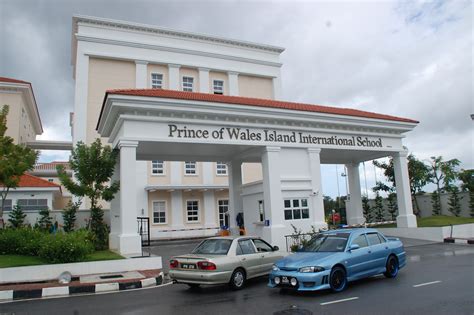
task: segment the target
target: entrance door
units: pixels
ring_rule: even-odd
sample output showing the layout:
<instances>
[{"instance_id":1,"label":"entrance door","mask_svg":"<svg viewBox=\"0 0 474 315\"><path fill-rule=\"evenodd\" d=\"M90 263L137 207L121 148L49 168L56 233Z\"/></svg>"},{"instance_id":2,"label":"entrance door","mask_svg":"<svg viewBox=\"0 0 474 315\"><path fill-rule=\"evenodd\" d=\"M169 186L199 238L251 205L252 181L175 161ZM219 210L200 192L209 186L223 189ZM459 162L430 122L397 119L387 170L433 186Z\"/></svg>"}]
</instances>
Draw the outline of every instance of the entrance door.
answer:
<instances>
[{"instance_id":1,"label":"entrance door","mask_svg":"<svg viewBox=\"0 0 474 315\"><path fill-rule=\"evenodd\" d=\"M229 216L228 212L229 208L229 200L218 200L219 219L219 223L221 227L224 226L229 227Z\"/></svg>"}]
</instances>

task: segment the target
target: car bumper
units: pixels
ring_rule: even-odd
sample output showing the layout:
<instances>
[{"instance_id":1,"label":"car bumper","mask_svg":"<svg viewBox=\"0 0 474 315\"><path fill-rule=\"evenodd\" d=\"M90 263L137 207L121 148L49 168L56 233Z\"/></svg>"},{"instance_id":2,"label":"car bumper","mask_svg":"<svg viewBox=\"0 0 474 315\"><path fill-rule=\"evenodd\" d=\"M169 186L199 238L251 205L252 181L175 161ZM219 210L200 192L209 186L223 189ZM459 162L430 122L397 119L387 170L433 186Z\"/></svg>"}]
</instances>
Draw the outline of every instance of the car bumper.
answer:
<instances>
[{"instance_id":1,"label":"car bumper","mask_svg":"<svg viewBox=\"0 0 474 315\"><path fill-rule=\"evenodd\" d=\"M329 284L329 280L330 270L326 270L321 272L315 273L302 273L295 271L284 271L280 270L278 271L272 271L269 276L269 281L268 286L274 288L287 288L294 289L300 291L310 291L321 290L330 288ZM281 280L284 276L288 279L295 278L297 281L297 285L293 286L290 284L284 284L280 283L278 286L275 282L275 277L280 277Z\"/></svg>"},{"instance_id":2,"label":"car bumper","mask_svg":"<svg viewBox=\"0 0 474 315\"><path fill-rule=\"evenodd\" d=\"M219 284L228 283L230 279L232 273L231 271L209 272L190 271L174 270L170 270L169 273L170 278L176 283L182 283L205 284Z\"/></svg>"}]
</instances>

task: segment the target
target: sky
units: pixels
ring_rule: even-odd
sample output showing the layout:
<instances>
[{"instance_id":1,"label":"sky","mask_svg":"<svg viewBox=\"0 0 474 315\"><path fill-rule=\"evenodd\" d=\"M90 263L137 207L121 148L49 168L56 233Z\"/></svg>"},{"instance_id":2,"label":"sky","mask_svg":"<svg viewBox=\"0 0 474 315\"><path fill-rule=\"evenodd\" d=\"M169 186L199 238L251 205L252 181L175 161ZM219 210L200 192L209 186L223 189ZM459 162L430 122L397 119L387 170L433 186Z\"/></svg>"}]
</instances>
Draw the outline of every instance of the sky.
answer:
<instances>
[{"instance_id":1,"label":"sky","mask_svg":"<svg viewBox=\"0 0 474 315\"><path fill-rule=\"evenodd\" d=\"M446 160L454 158L461 160L463 168L474 168L474 124L469 115L474 113L473 96L473 4L469 0L435 1L204 1L42 0L0 0L0 75L32 82L45 133L39 139L70 140L69 113L73 110L74 88L71 61L71 27L73 14L89 15L155 25L175 29L281 46L287 48L281 57L283 100L353 108L415 119L421 122L404 140L404 145L418 158L426 162L432 156L443 156ZM331 196L344 195L346 188L343 165L330 165L322 168L324 193ZM366 161L365 173L361 167L362 187L365 191L365 177L369 192L375 181L383 178L382 172L374 170L372 163ZM67 152L43 151L39 161L67 160Z\"/></svg>"}]
</instances>

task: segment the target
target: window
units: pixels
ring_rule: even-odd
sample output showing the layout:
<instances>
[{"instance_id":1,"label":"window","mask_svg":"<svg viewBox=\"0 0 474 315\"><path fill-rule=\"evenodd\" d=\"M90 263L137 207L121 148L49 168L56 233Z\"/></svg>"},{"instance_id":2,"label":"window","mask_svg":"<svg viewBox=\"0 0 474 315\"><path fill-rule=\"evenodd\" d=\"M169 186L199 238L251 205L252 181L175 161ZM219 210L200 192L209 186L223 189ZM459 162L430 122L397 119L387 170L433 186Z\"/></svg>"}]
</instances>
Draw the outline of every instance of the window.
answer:
<instances>
[{"instance_id":1,"label":"window","mask_svg":"<svg viewBox=\"0 0 474 315\"><path fill-rule=\"evenodd\" d=\"M158 224L165 224L166 222L166 202L164 201L154 201L153 204L153 223Z\"/></svg>"},{"instance_id":2,"label":"window","mask_svg":"<svg viewBox=\"0 0 474 315\"><path fill-rule=\"evenodd\" d=\"M218 94L222 95L224 92L224 81L220 80L213 80L213 88L214 94Z\"/></svg>"},{"instance_id":3,"label":"window","mask_svg":"<svg viewBox=\"0 0 474 315\"><path fill-rule=\"evenodd\" d=\"M307 199L287 199L289 200L284 200L284 210L285 220L309 219L309 210L308 203Z\"/></svg>"},{"instance_id":4,"label":"window","mask_svg":"<svg viewBox=\"0 0 474 315\"><path fill-rule=\"evenodd\" d=\"M11 211L12 209L12 200L10 199L6 199L4 202L4 211ZM0 198L0 206L2 205L2 201Z\"/></svg>"},{"instance_id":5,"label":"window","mask_svg":"<svg viewBox=\"0 0 474 315\"><path fill-rule=\"evenodd\" d=\"M193 77L189 77L183 76L182 81L182 90L185 91L192 92L193 90L193 83L194 79Z\"/></svg>"},{"instance_id":6,"label":"window","mask_svg":"<svg viewBox=\"0 0 474 315\"><path fill-rule=\"evenodd\" d=\"M190 222L198 222L199 220L199 204L198 200L191 200L187 201L187 221Z\"/></svg>"},{"instance_id":7,"label":"window","mask_svg":"<svg viewBox=\"0 0 474 315\"><path fill-rule=\"evenodd\" d=\"M23 211L38 211L47 208L47 199L18 199L17 202Z\"/></svg>"},{"instance_id":8,"label":"window","mask_svg":"<svg viewBox=\"0 0 474 315\"><path fill-rule=\"evenodd\" d=\"M154 160L152 162L152 166L151 171L152 175L163 175L164 173L164 161Z\"/></svg>"},{"instance_id":9,"label":"window","mask_svg":"<svg viewBox=\"0 0 474 315\"><path fill-rule=\"evenodd\" d=\"M264 206L264 202L263 200L259 200L258 203L259 216L260 222L264 222L265 220Z\"/></svg>"},{"instance_id":10,"label":"window","mask_svg":"<svg viewBox=\"0 0 474 315\"><path fill-rule=\"evenodd\" d=\"M185 161L185 175L196 175L197 173L196 162L191 161L187 161L186 163Z\"/></svg>"},{"instance_id":11,"label":"window","mask_svg":"<svg viewBox=\"0 0 474 315\"><path fill-rule=\"evenodd\" d=\"M226 239L207 239L202 242L194 249L192 253L194 254L205 255L226 255L228 252L232 243L232 240Z\"/></svg>"},{"instance_id":12,"label":"window","mask_svg":"<svg viewBox=\"0 0 474 315\"><path fill-rule=\"evenodd\" d=\"M241 251L237 250L237 255L243 255L256 253L255 247L254 246L252 240L248 239L246 240L242 240L238 242L238 248L239 246L240 250Z\"/></svg>"},{"instance_id":13,"label":"window","mask_svg":"<svg viewBox=\"0 0 474 315\"><path fill-rule=\"evenodd\" d=\"M370 245L377 245L381 243L377 233L368 233L367 236L368 242L369 240Z\"/></svg>"},{"instance_id":14,"label":"window","mask_svg":"<svg viewBox=\"0 0 474 315\"><path fill-rule=\"evenodd\" d=\"M229 201L227 200L218 200L218 205L219 219L219 223L221 227L224 226L229 227L229 217L228 213L229 207Z\"/></svg>"},{"instance_id":15,"label":"window","mask_svg":"<svg viewBox=\"0 0 474 315\"><path fill-rule=\"evenodd\" d=\"M151 88L158 89L164 88L163 87L163 74L156 73L152 73L151 76Z\"/></svg>"},{"instance_id":16,"label":"window","mask_svg":"<svg viewBox=\"0 0 474 315\"><path fill-rule=\"evenodd\" d=\"M367 247L368 245L367 240L365 234L361 234L363 235L360 235L352 241L352 244L356 244L359 245L360 248Z\"/></svg>"},{"instance_id":17,"label":"window","mask_svg":"<svg viewBox=\"0 0 474 315\"><path fill-rule=\"evenodd\" d=\"M272 252L273 250L273 248L267 243L262 240L258 239L254 239L253 241L255 246L256 247L258 252Z\"/></svg>"},{"instance_id":18,"label":"window","mask_svg":"<svg viewBox=\"0 0 474 315\"><path fill-rule=\"evenodd\" d=\"M50 179L52 178L48 179L48 182L54 182L54 179Z\"/></svg>"},{"instance_id":19,"label":"window","mask_svg":"<svg viewBox=\"0 0 474 315\"><path fill-rule=\"evenodd\" d=\"M227 164L223 162L217 162L216 165L216 174L219 175L227 175Z\"/></svg>"}]
</instances>

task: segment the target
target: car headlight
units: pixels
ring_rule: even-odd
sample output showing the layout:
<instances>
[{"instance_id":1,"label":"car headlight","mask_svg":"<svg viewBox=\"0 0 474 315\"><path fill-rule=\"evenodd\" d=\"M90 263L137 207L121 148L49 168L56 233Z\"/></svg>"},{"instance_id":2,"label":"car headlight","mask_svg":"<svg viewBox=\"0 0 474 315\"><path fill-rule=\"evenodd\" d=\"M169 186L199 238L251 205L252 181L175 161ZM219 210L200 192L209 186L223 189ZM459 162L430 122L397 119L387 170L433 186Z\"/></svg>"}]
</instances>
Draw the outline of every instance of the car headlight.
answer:
<instances>
[{"instance_id":1,"label":"car headlight","mask_svg":"<svg viewBox=\"0 0 474 315\"><path fill-rule=\"evenodd\" d=\"M272 267L273 272L274 271L279 271L280 270L278 266L274 265Z\"/></svg>"},{"instance_id":2,"label":"car headlight","mask_svg":"<svg viewBox=\"0 0 474 315\"><path fill-rule=\"evenodd\" d=\"M298 272L305 273L309 273L314 272L312 273L321 272L325 270L323 267L317 266L306 266L308 267L303 267L298 270Z\"/></svg>"}]
</instances>

